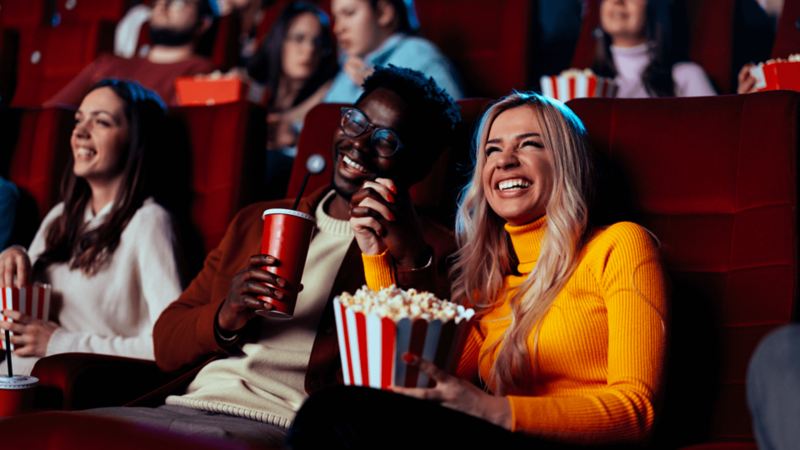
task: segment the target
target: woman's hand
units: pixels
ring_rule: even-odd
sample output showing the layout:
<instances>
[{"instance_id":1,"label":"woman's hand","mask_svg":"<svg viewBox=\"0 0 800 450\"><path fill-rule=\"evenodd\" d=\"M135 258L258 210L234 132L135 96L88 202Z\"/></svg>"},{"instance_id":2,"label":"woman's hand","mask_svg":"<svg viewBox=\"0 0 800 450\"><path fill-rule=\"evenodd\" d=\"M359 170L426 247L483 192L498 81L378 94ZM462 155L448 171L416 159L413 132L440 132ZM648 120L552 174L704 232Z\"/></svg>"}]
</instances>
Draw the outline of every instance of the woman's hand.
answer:
<instances>
[{"instance_id":1,"label":"woman's hand","mask_svg":"<svg viewBox=\"0 0 800 450\"><path fill-rule=\"evenodd\" d=\"M12 246L0 253L0 270L2 277L1 281L3 287L8 287L15 286L19 288L23 287L29 283L30 279L31 265L30 260L24 248L17 246ZM14 282L16 276L16 284Z\"/></svg>"},{"instance_id":2,"label":"woman's hand","mask_svg":"<svg viewBox=\"0 0 800 450\"><path fill-rule=\"evenodd\" d=\"M26 357L33 356L42 357L46 355L47 347L53 333L59 326L55 322L33 319L26 315L16 311L10 310L6 310L2 313L15 321L11 322L0 321L0 330L8 330L14 333L10 340L15 346L14 354L21 357Z\"/></svg>"},{"instance_id":3,"label":"woman's hand","mask_svg":"<svg viewBox=\"0 0 800 450\"><path fill-rule=\"evenodd\" d=\"M424 239L420 223L407 192L399 192L393 181L385 178L378 178L374 181L366 181L360 190L351 197L350 223L355 233L357 242L363 253L370 255L379 254L388 249L398 266L404 268L417 268L426 264L431 256L429 249Z\"/></svg>"},{"instance_id":4,"label":"woman's hand","mask_svg":"<svg viewBox=\"0 0 800 450\"><path fill-rule=\"evenodd\" d=\"M392 391L420 399L435 401L446 407L483 419L506 429L511 429L511 411L509 401L504 397L494 396L483 391L474 385L462 379L450 375L438 368L431 362L407 353L402 357L409 366L417 367L437 383L434 388L409 388L392 386Z\"/></svg>"},{"instance_id":5,"label":"woman's hand","mask_svg":"<svg viewBox=\"0 0 800 450\"><path fill-rule=\"evenodd\" d=\"M228 293L216 319L221 330L234 332L244 327L257 311L269 311L273 306L257 297L261 296L271 297L279 300L291 293L295 294L301 290L303 286L290 286L286 280L263 269L264 266L278 266L280 263L274 256L259 254L250 257L248 265L237 273L232 279Z\"/></svg>"},{"instance_id":6,"label":"woman's hand","mask_svg":"<svg viewBox=\"0 0 800 450\"><path fill-rule=\"evenodd\" d=\"M349 56L346 61L343 68L345 72L351 79L355 85L359 86L363 85L364 80L374 72L374 68L367 65L364 60L356 56Z\"/></svg>"},{"instance_id":7,"label":"woman's hand","mask_svg":"<svg viewBox=\"0 0 800 450\"><path fill-rule=\"evenodd\" d=\"M742 94L756 92L756 80L751 73L750 70L754 65L749 63L743 66L740 71L738 75L738 80L737 93Z\"/></svg>"}]
</instances>

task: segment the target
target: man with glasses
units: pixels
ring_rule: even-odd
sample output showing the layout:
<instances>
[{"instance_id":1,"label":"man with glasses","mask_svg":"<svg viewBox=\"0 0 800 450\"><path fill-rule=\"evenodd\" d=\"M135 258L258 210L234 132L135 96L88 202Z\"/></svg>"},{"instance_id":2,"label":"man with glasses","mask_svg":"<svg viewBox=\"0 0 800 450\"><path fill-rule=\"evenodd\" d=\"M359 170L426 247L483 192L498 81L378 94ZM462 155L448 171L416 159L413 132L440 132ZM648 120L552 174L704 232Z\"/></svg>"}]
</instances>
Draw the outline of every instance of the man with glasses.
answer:
<instances>
[{"instance_id":1,"label":"man with glasses","mask_svg":"<svg viewBox=\"0 0 800 450\"><path fill-rule=\"evenodd\" d=\"M291 200L253 204L243 209L231 223L220 245L208 255L203 270L175 302L165 310L154 327L155 360L163 370L174 370L219 356L200 370L183 395L167 397L165 406L157 408L109 408L97 412L197 434L214 434L275 445L280 444L297 410L310 392L342 382L332 302L340 292L353 292L365 284L361 254L349 221L352 216L370 217L386 212L392 220L378 219L383 225L378 230L397 264L397 279L400 286L427 286L434 291L445 269L444 258L455 249L451 232L416 216L407 189L426 175L442 151L449 144L460 115L453 99L422 73L394 67L377 69L364 85L365 91L353 107L343 108L339 128L333 139L334 162L333 184L303 199L299 209L316 217L316 227L308 253L301 286L293 286L263 268L282 264L272 255L255 254L260 247L262 231L261 212L268 208L290 208ZM294 316L289 319L269 319L255 313L270 307L258 297L279 298L299 290ZM376 194L377 184L392 186L391 203Z\"/></svg>"},{"instance_id":2,"label":"man with glasses","mask_svg":"<svg viewBox=\"0 0 800 450\"><path fill-rule=\"evenodd\" d=\"M169 104L177 104L174 83L176 77L208 73L215 69L211 61L195 54L196 46L199 41L211 27L219 12L216 0L158 0L153 3L149 24L150 49L145 57L124 58L109 54L100 56L86 67L62 89L44 104L47 106L58 106L77 107L88 89L100 80L107 78L132 79L155 91Z\"/></svg>"}]
</instances>

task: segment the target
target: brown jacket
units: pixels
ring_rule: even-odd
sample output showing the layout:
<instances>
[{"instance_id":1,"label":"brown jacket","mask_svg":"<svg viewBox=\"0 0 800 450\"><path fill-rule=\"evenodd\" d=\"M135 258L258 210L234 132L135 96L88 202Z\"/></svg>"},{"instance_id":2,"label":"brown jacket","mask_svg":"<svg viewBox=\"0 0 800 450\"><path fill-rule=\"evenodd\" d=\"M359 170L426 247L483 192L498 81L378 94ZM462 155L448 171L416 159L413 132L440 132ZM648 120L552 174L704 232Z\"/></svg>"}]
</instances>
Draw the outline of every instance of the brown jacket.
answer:
<instances>
[{"instance_id":1,"label":"brown jacket","mask_svg":"<svg viewBox=\"0 0 800 450\"><path fill-rule=\"evenodd\" d=\"M236 273L246 266L249 257L259 252L262 232L261 212L269 208L291 208L291 199L249 205L240 211L229 226L219 246L209 253L201 271L179 298L162 313L155 325L153 333L156 362L163 370L171 371L190 365L209 361L212 356L236 355L242 340L255 339L256 333L243 332L241 340L232 345L219 341L215 332L216 314L227 294L232 279ZM334 297L344 291L353 292L365 284L364 274L360 251L354 239L337 274L325 310L321 318L306 374L305 387L308 394L341 381L341 373L332 302ZM431 267L398 277L398 285L405 286L424 287L446 295L446 258L456 249L452 233L439 225L423 221L425 240L433 248L434 262ZM326 187L303 199L297 209L311 214L330 188ZM314 281L302 280L306 284Z\"/></svg>"}]
</instances>

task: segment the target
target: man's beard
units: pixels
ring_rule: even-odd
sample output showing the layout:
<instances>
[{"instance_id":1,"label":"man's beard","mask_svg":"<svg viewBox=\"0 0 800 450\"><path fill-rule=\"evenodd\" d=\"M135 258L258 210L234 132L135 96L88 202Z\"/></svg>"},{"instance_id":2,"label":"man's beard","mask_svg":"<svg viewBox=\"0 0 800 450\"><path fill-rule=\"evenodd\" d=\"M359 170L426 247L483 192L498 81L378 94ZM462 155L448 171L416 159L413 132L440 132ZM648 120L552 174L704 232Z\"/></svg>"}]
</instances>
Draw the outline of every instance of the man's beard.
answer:
<instances>
[{"instance_id":1,"label":"man's beard","mask_svg":"<svg viewBox=\"0 0 800 450\"><path fill-rule=\"evenodd\" d=\"M149 27L149 36L152 45L157 45L171 47L183 46L192 42L195 36L195 29L178 30L162 27Z\"/></svg>"}]
</instances>

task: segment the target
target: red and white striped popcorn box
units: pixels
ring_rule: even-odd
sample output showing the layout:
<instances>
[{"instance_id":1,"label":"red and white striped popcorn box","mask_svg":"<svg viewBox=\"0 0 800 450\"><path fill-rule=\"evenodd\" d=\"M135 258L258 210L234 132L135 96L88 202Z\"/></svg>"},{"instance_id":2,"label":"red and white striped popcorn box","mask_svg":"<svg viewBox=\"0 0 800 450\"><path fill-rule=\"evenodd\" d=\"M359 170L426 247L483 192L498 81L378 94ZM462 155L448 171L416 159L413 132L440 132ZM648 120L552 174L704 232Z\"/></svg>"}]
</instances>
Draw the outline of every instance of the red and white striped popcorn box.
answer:
<instances>
[{"instance_id":1,"label":"red and white striped popcorn box","mask_svg":"<svg viewBox=\"0 0 800 450\"><path fill-rule=\"evenodd\" d=\"M345 384L378 388L386 388L390 386L421 387L433 386L433 380L416 368L408 365L401 358L407 352L431 361L438 367L451 372L455 369L468 331L469 319L447 321L404 318L398 321L372 313L357 312L341 303L338 297L333 301L341 361Z\"/></svg>"},{"instance_id":2,"label":"red and white striped popcorn box","mask_svg":"<svg viewBox=\"0 0 800 450\"><path fill-rule=\"evenodd\" d=\"M20 312L29 316L34 319L43 320L48 320L50 311L51 288L50 284L36 283L22 288L12 287L4 287L0 288L0 310L12 310ZM0 320L13 323L13 319L4 315L0 314ZM5 339L0 337L0 348L5 349ZM11 350L14 350L14 345L11 343ZM15 334L11 332L12 337Z\"/></svg>"},{"instance_id":3,"label":"red and white striped popcorn box","mask_svg":"<svg viewBox=\"0 0 800 450\"><path fill-rule=\"evenodd\" d=\"M544 76L540 79L542 94L549 97L565 102L577 98L612 97L616 96L616 85L613 80L582 71L569 70L564 72L560 75L556 76Z\"/></svg>"},{"instance_id":4,"label":"red and white striped popcorn box","mask_svg":"<svg viewBox=\"0 0 800 450\"><path fill-rule=\"evenodd\" d=\"M754 88L758 91L781 90L789 90L800 91L800 54L794 54L785 59L775 59L771 60L751 66L750 73L756 80Z\"/></svg>"}]
</instances>

